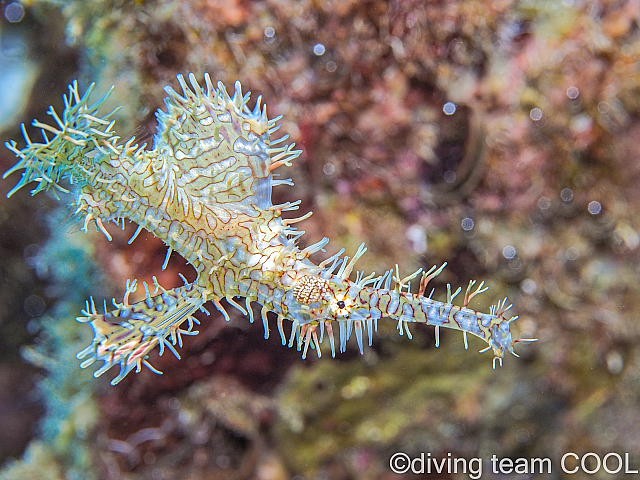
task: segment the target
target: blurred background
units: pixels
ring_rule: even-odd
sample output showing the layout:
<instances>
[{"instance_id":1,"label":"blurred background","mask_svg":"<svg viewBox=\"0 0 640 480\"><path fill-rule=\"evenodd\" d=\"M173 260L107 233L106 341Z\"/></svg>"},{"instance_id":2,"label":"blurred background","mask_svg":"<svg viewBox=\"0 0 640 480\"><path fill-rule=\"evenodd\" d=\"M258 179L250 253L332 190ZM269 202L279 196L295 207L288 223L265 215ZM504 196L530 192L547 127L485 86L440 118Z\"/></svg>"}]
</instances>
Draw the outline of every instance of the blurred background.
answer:
<instances>
[{"instance_id":1,"label":"blurred background","mask_svg":"<svg viewBox=\"0 0 640 480\"><path fill-rule=\"evenodd\" d=\"M181 362L169 354L150 362L165 374L134 373L112 388L113 371L98 379L79 367L74 355L91 342L91 328L74 321L90 294L99 302L123 294L126 278L150 281L154 274L165 287L182 284L178 272L193 280L195 271L175 254L162 272L165 247L148 234L126 244L136 227L110 228L112 243L99 232L67 234L65 203L44 194L32 197L25 188L8 200L4 197L20 178L16 173L0 184L0 479L189 479L330 479L469 478L466 474L398 475L388 465L393 453L484 459L482 479L628 478L625 472L565 475L559 462L567 452L629 455L629 469L640 469L640 262L640 161L640 3L636 1L518 0L417 1L295 0L67 0L0 1L0 138L22 141L19 124L45 119L49 104L61 111L66 85L77 78L83 92L94 81L97 95L116 85L107 108L121 105L115 129L124 138L133 134L150 142L167 83L177 89L176 73L209 74L231 88L236 79L268 105L270 116L283 115L282 129L304 152L291 169L278 172L296 183L274 189L274 204L302 199L301 213L312 209L315 215L302 223L301 248L329 236L328 255L344 247L350 256L363 240L369 248L358 267L380 273L398 263L402 273L449 262L436 283L435 299L445 298L447 284L466 286L469 279L484 280L491 289L471 303L482 312L507 295L513 304L515 334L540 338L538 343L515 346L522 358L506 357L503 368L491 370L491 353L475 353L485 345L472 337L465 352L460 332L442 332L438 350L432 327L413 326L413 340L398 336L395 323L382 321L373 345L361 357L354 342L337 358L300 358L300 353L283 347L277 334L264 341L262 327L236 315L227 324L218 313L203 318L199 336L186 338ZM553 471L491 472L491 458L550 458ZM0 149L0 169L3 173L16 162L11 151ZM617 457L609 457L608 471L617 469ZM593 455L584 466L597 470Z\"/></svg>"}]
</instances>

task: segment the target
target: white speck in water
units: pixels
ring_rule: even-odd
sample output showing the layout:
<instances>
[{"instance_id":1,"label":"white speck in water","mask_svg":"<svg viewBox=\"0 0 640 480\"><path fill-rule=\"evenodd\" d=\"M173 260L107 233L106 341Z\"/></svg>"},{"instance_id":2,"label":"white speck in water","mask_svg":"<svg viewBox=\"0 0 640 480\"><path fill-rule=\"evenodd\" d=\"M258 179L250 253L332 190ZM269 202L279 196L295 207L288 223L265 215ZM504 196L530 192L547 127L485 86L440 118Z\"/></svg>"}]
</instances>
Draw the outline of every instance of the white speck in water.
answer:
<instances>
[{"instance_id":1,"label":"white speck in water","mask_svg":"<svg viewBox=\"0 0 640 480\"><path fill-rule=\"evenodd\" d=\"M566 95L571 99L576 99L579 95L579 90L578 88L574 86L570 86L567 90Z\"/></svg>"},{"instance_id":2,"label":"white speck in water","mask_svg":"<svg viewBox=\"0 0 640 480\"><path fill-rule=\"evenodd\" d=\"M592 128L593 124L593 119L587 114L580 114L573 117L570 122L570 127L575 133L579 134L583 134L588 132Z\"/></svg>"},{"instance_id":3,"label":"white speck in water","mask_svg":"<svg viewBox=\"0 0 640 480\"><path fill-rule=\"evenodd\" d=\"M602 208L600 202L596 201L591 201L588 206L588 210L591 214L596 215L600 213Z\"/></svg>"},{"instance_id":4,"label":"white speck in water","mask_svg":"<svg viewBox=\"0 0 640 480\"><path fill-rule=\"evenodd\" d=\"M527 278L522 281L520 286L522 291L526 294L531 295L535 294L537 290L537 284L533 279Z\"/></svg>"},{"instance_id":5,"label":"white speck in water","mask_svg":"<svg viewBox=\"0 0 640 480\"><path fill-rule=\"evenodd\" d=\"M574 194L573 190L569 188L566 188L562 190L560 195L563 201L568 202L569 202L573 199L574 195Z\"/></svg>"},{"instance_id":6,"label":"white speck in water","mask_svg":"<svg viewBox=\"0 0 640 480\"><path fill-rule=\"evenodd\" d=\"M608 354L606 358L608 370L613 374L616 375L621 373L624 367L624 361L622 356L618 351L613 351Z\"/></svg>"},{"instance_id":7,"label":"white speck in water","mask_svg":"<svg viewBox=\"0 0 640 480\"><path fill-rule=\"evenodd\" d=\"M4 10L4 15L7 20L11 23L18 23L23 19L24 15L24 9L20 3L16 2L12 2L7 5Z\"/></svg>"},{"instance_id":8,"label":"white speck in water","mask_svg":"<svg viewBox=\"0 0 640 480\"><path fill-rule=\"evenodd\" d=\"M335 62L333 61L329 61L328 63L327 61L326 67L327 71L331 72L335 72L337 68L337 66Z\"/></svg>"},{"instance_id":9,"label":"white speck in water","mask_svg":"<svg viewBox=\"0 0 640 480\"><path fill-rule=\"evenodd\" d=\"M414 224L408 228L406 232L406 236L411 242L413 251L419 254L424 254L427 250L427 239L426 234L424 230L420 225Z\"/></svg>"},{"instance_id":10,"label":"white speck in water","mask_svg":"<svg viewBox=\"0 0 640 480\"><path fill-rule=\"evenodd\" d=\"M448 102L444 104L443 108L443 112L447 115L451 115L455 113L456 109L457 108L455 104L451 102Z\"/></svg>"},{"instance_id":11,"label":"white speck in water","mask_svg":"<svg viewBox=\"0 0 640 480\"><path fill-rule=\"evenodd\" d=\"M542 118L543 114L542 110L541 109L536 107L536 108L531 109L530 114L531 119L535 121L538 121Z\"/></svg>"},{"instance_id":12,"label":"white speck in water","mask_svg":"<svg viewBox=\"0 0 640 480\"><path fill-rule=\"evenodd\" d=\"M201 364L204 365L212 365L215 360L215 356L210 350L206 350L202 355L201 354L199 359Z\"/></svg>"},{"instance_id":13,"label":"white speck in water","mask_svg":"<svg viewBox=\"0 0 640 480\"><path fill-rule=\"evenodd\" d=\"M325 52L325 47L323 44L319 43L315 45L314 44L313 50L314 54L318 56L320 56L324 54Z\"/></svg>"},{"instance_id":14,"label":"white speck in water","mask_svg":"<svg viewBox=\"0 0 640 480\"><path fill-rule=\"evenodd\" d=\"M475 224L473 219L468 217L467 217L462 220L461 225L464 231L469 231L473 229Z\"/></svg>"},{"instance_id":15,"label":"white speck in water","mask_svg":"<svg viewBox=\"0 0 640 480\"><path fill-rule=\"evenodd\" d=\"M508 245L504 247L503 252L503 256L507 259L513 259L516 255L516 248L510 245Z\"/></svg>"}]
</instances>

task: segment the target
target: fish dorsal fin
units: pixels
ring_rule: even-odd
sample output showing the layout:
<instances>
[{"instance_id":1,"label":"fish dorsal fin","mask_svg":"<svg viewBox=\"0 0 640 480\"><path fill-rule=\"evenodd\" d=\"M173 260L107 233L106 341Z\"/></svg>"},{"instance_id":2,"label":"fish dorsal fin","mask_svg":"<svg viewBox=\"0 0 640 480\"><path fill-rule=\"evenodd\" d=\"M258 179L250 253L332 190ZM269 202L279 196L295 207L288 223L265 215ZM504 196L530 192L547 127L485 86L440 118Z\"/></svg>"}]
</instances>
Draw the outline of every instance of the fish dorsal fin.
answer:
<instances>
[{"instance_id":1,"label":"fish dorsal fin","mask_svg":"<svg viewBox=\"0 0 640 480\"><path fill-rule=\"evenodd\" d=\"M192 72L189 76L190 88L181 74L177 76L183 92L182 96L169 86L164 87L169 96L165 99L166 111L157 111L158 127L154 140L154 149L161 164L155 170L157 174L154 179L159 190L169 183L167 200L181 204L186 216L191 208L194 217L199 218L204 210L209 210L224 221L239 212L254 217L260 213L256 210L265 210L271 207L272 170L281 163L286 163L299 155L300 151L292 150L293 144L273 149L270 134L277 130L276 119L267 119L266 105L261 108L259 97L253 110L248 109L249 92L243 96L240 83L236 80L234 96L230 96L221 82L214 87L208 74L205 74L205 88L201 88Z\"/></svg>"}]
</instances>

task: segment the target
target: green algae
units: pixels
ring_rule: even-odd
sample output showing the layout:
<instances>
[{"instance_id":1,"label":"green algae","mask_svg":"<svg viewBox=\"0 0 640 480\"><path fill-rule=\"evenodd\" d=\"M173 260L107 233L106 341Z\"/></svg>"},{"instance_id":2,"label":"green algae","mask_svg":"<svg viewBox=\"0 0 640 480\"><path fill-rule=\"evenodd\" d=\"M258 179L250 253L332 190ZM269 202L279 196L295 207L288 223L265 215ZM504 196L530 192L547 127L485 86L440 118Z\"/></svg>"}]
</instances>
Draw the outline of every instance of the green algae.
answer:
<instances>
[{"instance_id":1,"label":"green algae","mask_svg":"<svg viewBox=\"0 0 640 480\"><path fill-rule=\"evenodd\" d=\"M431 348L425 351L420 345L425 339L424 332L414 332L414 341L384 339L385 347L391 342L390 351L379 358L374 352L365 353L365 357L344 361L322 359L310 367L297 366L292 369L278 396L279 421L274 429L280 450L291 469L307 478L312 478L345 452L356 447L370 449L377 453L377 461L382 461L385 453L394 446L402 445L409 438L417 436L420 444L437 444L439 435L431 434L447 423L455 424L465 418L472 423L478 420L473 413L480 408L483 387L494 375L489 357L485 364L471 358L453 335L448 335L439 349Z\"/></svg>"}]
</instances>

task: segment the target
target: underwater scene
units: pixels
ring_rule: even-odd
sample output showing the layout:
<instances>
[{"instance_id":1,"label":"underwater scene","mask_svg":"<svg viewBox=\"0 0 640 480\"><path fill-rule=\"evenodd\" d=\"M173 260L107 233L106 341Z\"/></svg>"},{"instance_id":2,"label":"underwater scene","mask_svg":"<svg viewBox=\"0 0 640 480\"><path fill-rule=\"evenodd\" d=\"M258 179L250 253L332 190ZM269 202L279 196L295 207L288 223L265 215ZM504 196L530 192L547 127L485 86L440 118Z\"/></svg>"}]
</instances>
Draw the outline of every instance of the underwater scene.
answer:
<instances>
[{"instance_id":1,"label":"underwater scene","mask_svg":"<svg viewBox=\"0 0 640 480\"><path fill-rule=\"evenodd\" d=\"M536 0L258 0L3 0L0 5L0 170L0 403L0 480L193 480L608 479L640 478L640 129L640 3L636 1Z\"/></svg>"}]
</instances>

